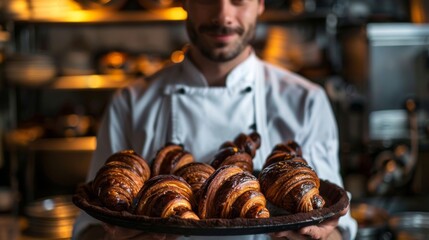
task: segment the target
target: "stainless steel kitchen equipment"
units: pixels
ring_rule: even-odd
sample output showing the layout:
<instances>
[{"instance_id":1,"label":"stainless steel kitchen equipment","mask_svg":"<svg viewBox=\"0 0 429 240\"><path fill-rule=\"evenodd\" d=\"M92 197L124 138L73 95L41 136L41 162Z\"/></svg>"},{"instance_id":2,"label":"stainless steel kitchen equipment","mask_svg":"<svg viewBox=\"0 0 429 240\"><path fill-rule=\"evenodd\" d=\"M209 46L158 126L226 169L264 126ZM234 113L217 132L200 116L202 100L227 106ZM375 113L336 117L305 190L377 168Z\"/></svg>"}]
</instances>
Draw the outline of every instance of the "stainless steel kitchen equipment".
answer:
<instances>
[{"instance_id":1,"label":"stainless steel kitchen equipment","mask_svg":"<svg viewBox=\"0 0 429 240\"><path fill-rule=\"evenodd\" d=\"M407 111L405 105L407 99L414 98L418 105L417 114L419 130L419 136L421 140L428 139L429 134L425 131L428 125L429 101L429 24L393 23L386 24L368 24L367 29L369 59L368 94L369 136L370 140L378 140L409 139Z\"/></svg>"},{"instance_id":2,"label":"stainless steel kitchen equipment","mask_svg":"<svg viewBox=\"0 0 429 240\"><path fill-rule=\"evenodd\" d=\"M394 239L404 239L423 240L429 238L429 212L409 211L405 211L407 212L402 212L391 215L393 216L389 219L388 223L390 230L393 233Z\"/></svg>"},{"instance_id":3,"label":"stainless steel kitchen equipment","mask_svg":"<svg viewBox=\"0 0 429 240\"><path fill-rule=\"evenodd\" d=\"M383 174L380 184L372 186L373 192L380 193L388 193L379 188L384 184L399 185L407 192L420 192L425 191L422 186L423 178L421 174L429 170L421 157L417 156L423 151L426 151L429 141L429 57L429 24L395 23L377 23L368 25L366 29L368 44L368 76L366 92L367 96L368 143L373 147L372 151L374 160L373 165L374 171L378 172L383 168L392 174ZM405 160L384 161L383 167L377 169L377 161L385 151L393 153L397 147L403 145L409 148L411 152ZM391 181L400 168L400 181ZM378 188L376 192L374 187Z\"/></svg>"},{"instance_id":4,"label":"stainless steel kitchen equipment","mask_svg":"<svg viewBox=\"0 0 429 240\"><path fill-rule=\"evenodd\" d=\"M427 138L427 134L423 130L428 125L427 117L429 105L429 24L424 24L420 25L407 23L390 23L386 24L369 24L367 28L369 51L369 74L368 78L369 112L369 135L371 140L395 139L408 138L407 113L405 107L405 101L410 97L415 99L419 105L418 116L419 126L422 130L420 133L420 138Z\"/></svg>"}]
</instances>

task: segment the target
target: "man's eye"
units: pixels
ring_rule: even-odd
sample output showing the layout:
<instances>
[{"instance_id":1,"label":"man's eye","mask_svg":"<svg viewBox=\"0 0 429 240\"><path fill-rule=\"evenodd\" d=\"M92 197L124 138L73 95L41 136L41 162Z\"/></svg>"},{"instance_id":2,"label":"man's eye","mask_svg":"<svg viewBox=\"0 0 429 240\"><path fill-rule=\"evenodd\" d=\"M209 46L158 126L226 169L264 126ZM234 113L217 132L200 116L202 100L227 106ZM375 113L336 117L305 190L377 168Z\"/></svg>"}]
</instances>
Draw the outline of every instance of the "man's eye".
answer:
<instances>
[{"instance_id":1,"label":"man's eye","mask_svg":"<svg viewBox=\"0 0 429 240\"><path fill-rule=\"evenodd\" d=\"M231 2L235 5L242 5L249 1L250 0L231 0Z\"/></svg>"}]
</instances>

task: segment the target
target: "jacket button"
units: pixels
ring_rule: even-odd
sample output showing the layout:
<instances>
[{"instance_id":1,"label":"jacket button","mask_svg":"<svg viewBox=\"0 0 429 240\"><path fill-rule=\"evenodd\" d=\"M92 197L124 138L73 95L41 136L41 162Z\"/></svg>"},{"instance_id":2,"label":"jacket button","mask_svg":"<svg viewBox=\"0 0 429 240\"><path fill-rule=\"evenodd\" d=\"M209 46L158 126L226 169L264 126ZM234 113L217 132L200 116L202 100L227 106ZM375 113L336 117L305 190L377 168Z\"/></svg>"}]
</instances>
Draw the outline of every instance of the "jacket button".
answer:
<instances>
[{"instance_id":1,"label":"jacket button","mask_svg":"<svg viewBox=\"0 0 429 240\"><path fill-rule=\"evenodd\" d=\"M181 89L177 89L176 93L179 94L185 94L186 92L184 88L179 88Z\"/></svg>"},{"instance_id":2,"label":"jacket button","mask_svg":"<svg viewBox=\"0 0 429 240\"><path fill-rule=\"evenodd\" d=\"M253 87L249 86L247 87L241 91L243 92L241 93L248 93L252 91L252 88Z\"/></svg>"}]
</instances>

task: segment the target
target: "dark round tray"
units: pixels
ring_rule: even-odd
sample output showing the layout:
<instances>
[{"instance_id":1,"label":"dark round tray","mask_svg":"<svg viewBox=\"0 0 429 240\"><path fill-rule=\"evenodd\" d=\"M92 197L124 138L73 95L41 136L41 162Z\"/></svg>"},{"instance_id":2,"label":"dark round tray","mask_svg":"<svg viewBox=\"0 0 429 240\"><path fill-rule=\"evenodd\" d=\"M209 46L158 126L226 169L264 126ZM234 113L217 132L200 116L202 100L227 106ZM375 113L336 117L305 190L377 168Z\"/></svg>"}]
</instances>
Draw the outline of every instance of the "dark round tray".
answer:
<instances>
[{"instance_id":1,"label":"dark round tray","mask_svg":"<svg viewBox=\"0 0 429 240\"><path fill-rule=\"evenodd\" d=\"M273 216L265 219L248 219L244 218L226 219L208 219L198 220L182 219L174 217L168 218L156 218L139 215L135 215L125 211L120 212L110 210L102 206L98 200L91 195L89 184L82 185L78 189L72 200L75 205L83 210L91 216L101 221L118 226L150 232L165 233L179 235L193 235L210 236L259 234L299 229L305 226L318 224L327 219L337 215L349 205L349 199L345 190L338 186L325 180L321 180L320 193L325 198L326 203L324 208L305 213L287 214L284 212L271 209L269 204L268 208Z\"/></svg>"}]
</instances>

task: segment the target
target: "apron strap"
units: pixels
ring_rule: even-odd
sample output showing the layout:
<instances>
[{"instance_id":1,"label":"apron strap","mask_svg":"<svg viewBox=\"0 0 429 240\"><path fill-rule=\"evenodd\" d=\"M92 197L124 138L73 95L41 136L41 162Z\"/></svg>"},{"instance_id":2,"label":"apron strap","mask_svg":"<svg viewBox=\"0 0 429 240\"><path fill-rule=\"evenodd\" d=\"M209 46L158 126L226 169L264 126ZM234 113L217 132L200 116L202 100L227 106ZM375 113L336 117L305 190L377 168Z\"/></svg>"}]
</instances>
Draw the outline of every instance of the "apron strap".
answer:
<instances>
[{"instance_id":1,"label":"apron strap","mask_svg":"<svg viewBox=\"0 0 429 240\"><path fill-rule=\"evenodd\" d=\"M172 96L168 94L164 91L163 93L164 97L164 100L160 109L158 118L159 120L156 125L154 131L154 137L152 149L154 155L155 154L157 150L166 144L167 142L169 131L171 131L170 126L170 122L171 118L170 115L172 114L170 111L172 103Z\"/></svg>"},{"instance_id":2,"label":"apron strap","mask_svg":"<svg viewBox=\"0 0 429 240\"><path fill-rule=\"evenodd\" d=\"M255 109L256 131L260 134L261 138L261 146L256 157L257 161L253 163L255 164L255 169L261 169L265 161L265 157L269 154L271 150L270 146L271 146L270 140L268 132L267 121L266 101L265 84L265 76L264 67L263 63L259 63L259 70L256 77L255 82L255 99L254 97L255 105Z\"/></svg>"}]
</instances>

